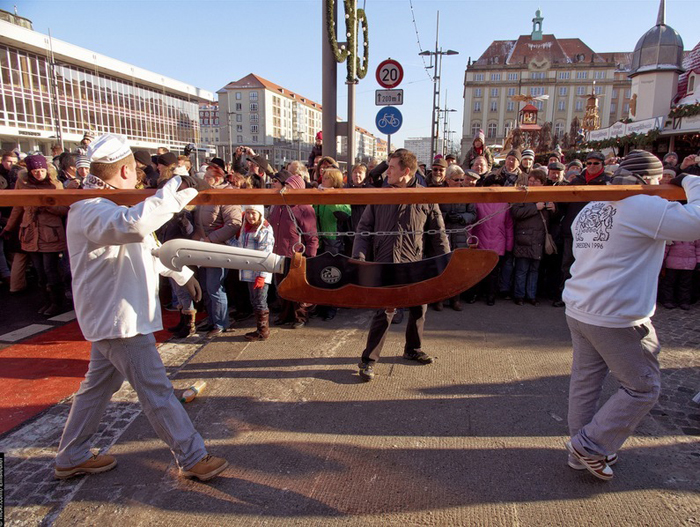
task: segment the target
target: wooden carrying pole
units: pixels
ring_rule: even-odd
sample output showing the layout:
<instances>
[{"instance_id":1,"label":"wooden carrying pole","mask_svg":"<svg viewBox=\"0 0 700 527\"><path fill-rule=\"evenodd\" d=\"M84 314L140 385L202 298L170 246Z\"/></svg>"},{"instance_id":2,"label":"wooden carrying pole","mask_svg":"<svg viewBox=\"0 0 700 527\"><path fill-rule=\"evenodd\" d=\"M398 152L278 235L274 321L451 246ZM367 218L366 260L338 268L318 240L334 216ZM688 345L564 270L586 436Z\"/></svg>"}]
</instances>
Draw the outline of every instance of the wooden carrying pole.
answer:
<instances>
[{"instance_id":1,"label":"wooden carrying pole","mask_svg":"<svg viewBox=\"0 0 700 527\"><path fill-rule=\"evenodd\" d=\"M441 203L469 203L486 202L493 203L614 201L638 194L656 195L671 200L682 200L686 198L683 188L668 185L594 186L491 187L455 188L401 188L325 189L286 190L283 194L276 190L264 190L254 189L208 190L199 193L190 204L262 204L266 205L327 204L392 204ZM0 191L0 206L5 207L20 205L29 206L45 206L68 205L87 198L104 197L120 205L134 205L154 194L155 190L66 190L48 192L37 190L10 190Z\"/></svg>"}]
</instances>

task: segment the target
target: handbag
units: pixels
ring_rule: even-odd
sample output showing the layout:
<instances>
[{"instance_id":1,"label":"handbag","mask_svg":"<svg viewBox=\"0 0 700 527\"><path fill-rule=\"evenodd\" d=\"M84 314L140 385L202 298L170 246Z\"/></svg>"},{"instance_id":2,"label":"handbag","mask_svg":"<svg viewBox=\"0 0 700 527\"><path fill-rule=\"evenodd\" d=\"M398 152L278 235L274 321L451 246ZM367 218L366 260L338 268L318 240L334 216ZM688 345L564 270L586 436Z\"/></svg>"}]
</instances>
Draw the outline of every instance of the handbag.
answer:
<instances>
[{"instance_id":1,"label":"handbag","mask_svg":"<svg viewBox=\"0 0 700 527\"><path fill-rule=\"evenodd\" d=\"M545 230L544 250L547 255L557 254L557 247L552 236L548 230L546 221L541 211L539 211Z\"/></svg>"}]
</instances>

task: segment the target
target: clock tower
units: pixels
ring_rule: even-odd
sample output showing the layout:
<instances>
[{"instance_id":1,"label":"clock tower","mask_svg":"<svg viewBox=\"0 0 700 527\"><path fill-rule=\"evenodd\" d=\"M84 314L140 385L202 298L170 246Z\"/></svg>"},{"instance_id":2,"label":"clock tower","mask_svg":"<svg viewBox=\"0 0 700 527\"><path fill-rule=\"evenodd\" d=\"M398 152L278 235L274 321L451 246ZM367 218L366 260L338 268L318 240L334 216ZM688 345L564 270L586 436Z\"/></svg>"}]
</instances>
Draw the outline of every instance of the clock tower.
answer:
<instances>
[{"instance_id":1,"label":"clock tower","mask_svg":"<svg viewBox=\"0 0 700 527\"><path fill-rule=\"evenodd\" d=\"M542 31L542 27L543 17L541 16L541 12L539 8L536 12L535 16L532 20L533 24L533 29L531 35L531 40L536 41L541 41L543 38Z\"/></svg>"}]
</instances>

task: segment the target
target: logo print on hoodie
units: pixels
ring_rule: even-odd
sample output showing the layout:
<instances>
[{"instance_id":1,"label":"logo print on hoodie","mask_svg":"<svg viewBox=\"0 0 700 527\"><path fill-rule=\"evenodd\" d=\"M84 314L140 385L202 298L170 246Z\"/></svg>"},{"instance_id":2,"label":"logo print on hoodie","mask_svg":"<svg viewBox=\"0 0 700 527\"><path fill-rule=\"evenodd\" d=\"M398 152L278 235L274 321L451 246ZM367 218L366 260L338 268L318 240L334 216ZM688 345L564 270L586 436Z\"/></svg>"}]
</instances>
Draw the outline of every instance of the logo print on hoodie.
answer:
<instances>
[{"instance_id":1,"label":"logo print on hoodie","mask_svg":"<svg viewBox=\"0 0 700 527\"><path fill-rule=\"evenodd\" d=\"M612 205L602 202L596 202L587 207L582 210L577 219L575 229L575 240L578 242L584 240L584 235L590 233L594 233L593 242L600 242L607 241L610 236L609 232L613 225L613 216L618 212Z\"/></svg>"}]
</instances>

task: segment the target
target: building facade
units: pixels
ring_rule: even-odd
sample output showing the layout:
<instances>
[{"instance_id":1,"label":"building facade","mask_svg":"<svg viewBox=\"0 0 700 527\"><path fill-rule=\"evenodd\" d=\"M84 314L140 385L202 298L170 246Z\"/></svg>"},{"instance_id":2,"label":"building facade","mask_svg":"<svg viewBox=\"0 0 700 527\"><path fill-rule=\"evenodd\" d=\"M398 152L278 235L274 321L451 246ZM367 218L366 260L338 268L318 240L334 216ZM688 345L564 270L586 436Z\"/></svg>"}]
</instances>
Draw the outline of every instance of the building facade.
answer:
<instances>
[{"instance_id":1,"label":"building facade","mask_svg":"<svg viewBox=\"0 0 700 527\"><path fill-rule=\"evenodd\" d=\"M207 104L206 103L199 106L200 137L202 145L217 145L220 141L220 129L218 105L217 103Z\"/></svg>"},{"instance_id":2,"label":"building facade","mask_svg":"<svg viewBox=\"0 0 700 527\"><path fill-rule=\"evenodd\" d=\"M583 119L586 105L586 95L593 91L599 98L601 127L605 127L617 121L628 117L631 94L631 82L628 77L632 53L597 53L578 38L557 39L553 34L542 34L542 18L538 9L530 35L522 35L516 40L494 41L476 61L469 61L464 78L464 104L461 152L464 156L478 131L483 130L488 145L502 144L517 122L519 110L527 103L511 100L514 95L525 95L533 97L548 96L546 100L532 100L539 111L539 123L552 122L552 132L560 138L569 131L573 118Z\"/></svg>"},{"instance_id":3,"label":"building facade","mask_svg":"<svg viewBox=\"0 0 700 527\"><path fill-rule=\"evenodd\" d=\"M3 150L18 148L25 152L39 150L48 155L52 144L63 142L64 149L76 147L87 130L97 134L111 132L125 135L129 139L131 146L151 150L163 145L174 151L180 151L187 143L200 143L199 103L213 101L214 94L198 88L87 50L34 31L25 18L20 25L11 17L0 17L0 142Z\"/></svg>"},{"instance_id":4,"label":"building facade","mask_svg":"<svg viewBox=\"0 0 700 527\"><path fill-rule=\"evenodd\" d=\"M419 163L424 163L429 166L432 162L430 158L431 152L431 142L430 137L423 137L419 138L407 138L404 142L404 147L415 154ZM443 138L438 138L437 152L443 152Z\"/></svg>"},{"instance_id":5,"label":"building facade","mask_svg":"<svg viewBox=\"0 0 700 527\"><path fill-rule=\"evenodd\" d=\"M281 167L291 160L307 160L314 145L316 133L322 130L322 106L306 97L252 73L239 80L230 83L217 92L218 96L220 139L216 144L219 156L229 159L232 151L241 145L250 147L257 153L264 154L275 167ZM376 143L373 135L361 128L356 127L356 159L367 159L375 155ZM342 156L346 150L346 139L338 138L337 148Z\"/></svg>"}]
</instances>

